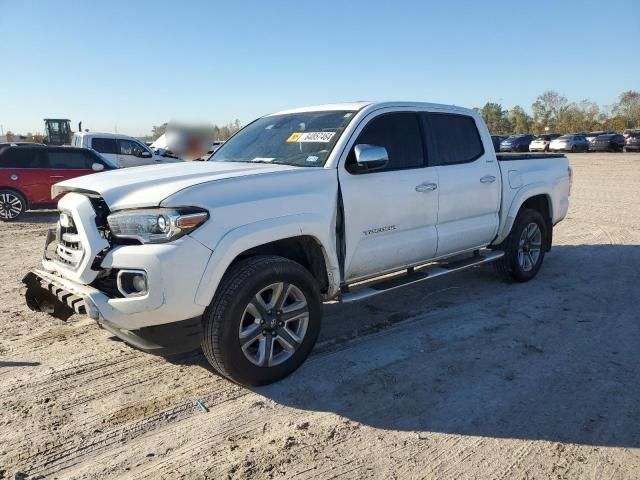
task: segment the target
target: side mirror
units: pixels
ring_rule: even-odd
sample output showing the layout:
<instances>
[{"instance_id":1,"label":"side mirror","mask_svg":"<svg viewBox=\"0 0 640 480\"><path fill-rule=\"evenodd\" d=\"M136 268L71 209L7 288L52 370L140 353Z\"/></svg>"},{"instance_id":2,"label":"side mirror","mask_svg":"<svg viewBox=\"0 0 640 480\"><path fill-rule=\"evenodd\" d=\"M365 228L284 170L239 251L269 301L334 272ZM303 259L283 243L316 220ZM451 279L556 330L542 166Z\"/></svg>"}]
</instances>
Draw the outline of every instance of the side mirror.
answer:
<instances>
[{"instance_id":1,"label":"side mirror","mask_svg":"<svg viewBox=\"0 0 640 480\"><path fill-rule=\"evenodd\" d=\"M141 158L151 158L152 156L152 154L150 152L146 151L140 151L137 156Z\"/></svg>"},{"instance_id":2,"label":"side mirror","mask_svg":"<svg viewBox=\"0 0 640 480\"><path fill-rule=\"evenodd\" d=\"M377 170L383 168L387 165L389 160L387 151L385 147L367 144L357 144L354 149L356 161L360 170L367 171Z\"/></svg>"},{"instance_id":3,"label":"side mirror","mask_svg":"<svg viewBox=\"0 0 640 480\"><path fill-rule=\"evenodd\" d=\"M105 167L104 166L103 164L96 162L92 164L92 170L97 172L102 171L103 171Z\"/></svg>"}]
</instances>

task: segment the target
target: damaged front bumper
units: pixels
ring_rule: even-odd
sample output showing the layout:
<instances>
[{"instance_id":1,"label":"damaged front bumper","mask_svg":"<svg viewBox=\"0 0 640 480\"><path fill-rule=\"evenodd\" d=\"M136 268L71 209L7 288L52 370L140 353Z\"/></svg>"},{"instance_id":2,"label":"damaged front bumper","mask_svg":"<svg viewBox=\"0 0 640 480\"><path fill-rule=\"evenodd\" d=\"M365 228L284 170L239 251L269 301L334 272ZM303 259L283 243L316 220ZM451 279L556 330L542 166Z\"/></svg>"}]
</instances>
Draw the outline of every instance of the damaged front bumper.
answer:
<instances>
[{"instance_id":1,"label":"damaged front bumper","mask_svg":"<svg viewBox=\"0 0 640 480\"><path fill-rule=\"evenodd\" d=\"M78 285L70 281L42 270L34 269L24 277L23 282L26 287L25 298L30 309L47 313L66 321L72 314L86 314L105 329L127 343L145 352L160 355L166 355L182 353L194 350L199 347L201 336L201 321L199 317L159 325L149 326L131 330L122 328L103 317L97 305L101 297L106 297L102 292L90 286Z\"/></svg>"}]
</instances>

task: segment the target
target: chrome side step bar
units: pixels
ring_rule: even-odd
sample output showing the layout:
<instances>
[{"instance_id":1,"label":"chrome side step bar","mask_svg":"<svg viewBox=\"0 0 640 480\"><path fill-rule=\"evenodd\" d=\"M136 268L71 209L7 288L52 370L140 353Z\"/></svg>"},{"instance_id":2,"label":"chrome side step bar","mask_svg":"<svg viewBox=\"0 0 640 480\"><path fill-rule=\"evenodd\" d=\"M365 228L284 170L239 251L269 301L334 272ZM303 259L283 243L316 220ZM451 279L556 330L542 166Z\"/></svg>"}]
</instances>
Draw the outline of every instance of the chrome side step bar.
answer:
<instances>
[{"instance_id":1,"label":"chrome side step bar","mask_svg":"<svg viewBox=\"0 0 640 480\"><path fill-rule=\"evenodd\" d=\"M351 285L344 289L339 301L344 304L359 301L403 287L444 275L454 273L475 266L495 261L504 256L504 252L497 250L483 250L478 254L458 260L429 263L382 277Z\"/></svg>"}]
</instances>

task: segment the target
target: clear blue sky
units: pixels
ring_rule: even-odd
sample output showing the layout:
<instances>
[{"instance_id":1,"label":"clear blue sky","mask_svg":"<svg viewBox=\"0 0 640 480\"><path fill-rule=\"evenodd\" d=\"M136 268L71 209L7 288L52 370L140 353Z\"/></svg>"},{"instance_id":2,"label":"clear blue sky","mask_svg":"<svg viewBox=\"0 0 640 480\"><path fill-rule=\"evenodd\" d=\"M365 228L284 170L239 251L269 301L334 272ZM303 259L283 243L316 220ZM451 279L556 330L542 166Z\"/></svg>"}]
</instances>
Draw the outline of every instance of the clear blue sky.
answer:
<instances>
[{"instance_id":1,"label":"clear blue sky","mask_svg":"<svg viewBox=\"0 0 640 480\"><path fill-rule=\"evenodd\" d=\"M640 0L580 1L378 1L242 1L113 1L58 1L0 0L0 125L17 132L41 131L43 117L70 117L74 130L81 119L89 129L144 135L155 125L173 119L226 123L238 118L244 123L264 113L295 106L354 100L422 100L474 107L496 100L508 108L519 103L528 110L538 94L553 88L573 100L589 98L603 105L612 104L623 90L640 89L640 23Z\"/></svg>"}]
</instances>

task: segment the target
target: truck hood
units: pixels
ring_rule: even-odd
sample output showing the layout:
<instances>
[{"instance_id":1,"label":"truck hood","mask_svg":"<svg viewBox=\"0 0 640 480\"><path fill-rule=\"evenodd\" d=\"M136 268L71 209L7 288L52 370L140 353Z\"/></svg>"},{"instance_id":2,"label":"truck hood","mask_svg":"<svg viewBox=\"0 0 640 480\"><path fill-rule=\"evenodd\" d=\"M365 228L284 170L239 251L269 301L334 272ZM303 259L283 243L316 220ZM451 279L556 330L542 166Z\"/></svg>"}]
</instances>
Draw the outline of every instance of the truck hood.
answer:
<instances>
[{"instance_id":1,"label":"truck hood","mask_svg":"<svg viewBox=\"0 0 640 480\"><path fill-rule=\"evenodd\" d=\"M186 188L200 184L243 176L263 175L309 167L294 167L285 165L236 162L185 162L183 163L153 165L120 169L76 178L58 183L52 187L52 199L65 192L96 193L102 197L111 210L130 208L138 208L158 206L166 198Z\"/></svg>"}]
</instances>

